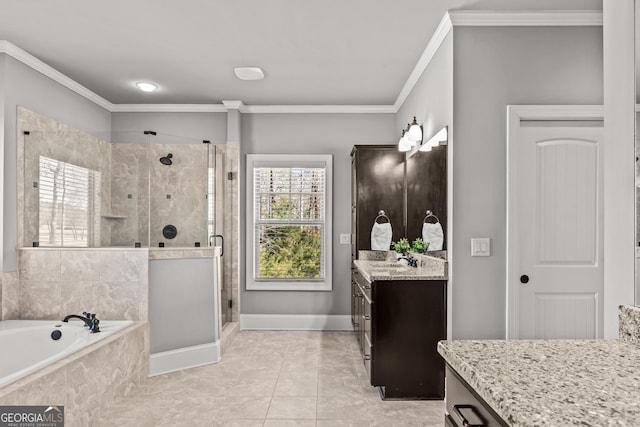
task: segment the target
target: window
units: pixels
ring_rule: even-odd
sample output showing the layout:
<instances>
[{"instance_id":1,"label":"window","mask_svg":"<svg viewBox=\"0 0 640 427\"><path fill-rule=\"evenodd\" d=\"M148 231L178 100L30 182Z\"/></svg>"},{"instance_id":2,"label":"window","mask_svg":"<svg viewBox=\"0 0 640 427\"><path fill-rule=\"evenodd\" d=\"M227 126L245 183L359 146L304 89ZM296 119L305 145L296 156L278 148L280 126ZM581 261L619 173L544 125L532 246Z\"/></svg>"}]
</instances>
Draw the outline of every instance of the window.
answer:
<instances>
[{"instance_id":1,"label":"window","mask_svg":"<svg viewBox=\"0 0 640 427\"><path fill-rule=\"evenodd\" d=\"M332 290L331 269L331 193L332 159L331 155L247 155L247 290Z\"/></svg>"},{"instance_id":2,"label":"window","mask_svg":"<svg viewBox=\"0 0 640 427\"><path fill-rule=\"evenodd\" d=\"M63 246L82 247L98 246L100 242L99 228L100 214L100 201L98 189L100 188L100 173L89 169L42 156L39 156L39 246L52 246L59 247Z\"/></svg>"}]
</instances>

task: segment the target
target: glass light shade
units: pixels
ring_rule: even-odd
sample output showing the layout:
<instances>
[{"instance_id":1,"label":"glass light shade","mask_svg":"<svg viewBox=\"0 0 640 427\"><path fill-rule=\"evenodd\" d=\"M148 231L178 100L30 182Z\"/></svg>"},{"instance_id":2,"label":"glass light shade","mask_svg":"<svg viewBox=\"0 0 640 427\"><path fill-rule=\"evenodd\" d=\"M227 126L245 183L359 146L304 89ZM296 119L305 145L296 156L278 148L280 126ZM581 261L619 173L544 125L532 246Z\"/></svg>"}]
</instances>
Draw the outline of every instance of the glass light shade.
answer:
<instances>
[{"instance_id":1,"label":"glass light shade","mask_svg":"<svg viewBox=\"0 0 640 427\"><path fill-rule=\"evenodd\" d=\"M419 151L423 152L427 152L431 151L433 147L431 146L429 142L423 144L419 147Z\"/></svg>"},{"instance_id":2,"label":"glass light shade","mask_svg":"<svg viewBox=\"0 0 640 427\"><path fill-rule=\"evenodd\" d=\"M422 140L422 130L418 124L412 124L409 129L409 130L406 135L407 139L412 142L412 145L414 145Z\"/></svg>"},{"instance_id":3,"label":"glass light shade","mask_svg":"<svg viewBox=\"0 0 640 427\"><path fill-rule=\"evenodd\" d=\"M402 152L406 152L410 151L412 147L411 143L407 140L406 136L402 135L404 136L400 139L398 146L399 151Z\"/></svg>"},{"instance_id":4,"label":"glass light shade","mask_svg":"<svg viewBox=\"0 0 640 427\"><path fill-rule=\"evenodd\" d=\"M448 137L448 129L446 126L436 133L436 135L431 139L435 141L435 145L434 146L439 144L441 142L447 141Z\"/></svg>"}]
</instances>

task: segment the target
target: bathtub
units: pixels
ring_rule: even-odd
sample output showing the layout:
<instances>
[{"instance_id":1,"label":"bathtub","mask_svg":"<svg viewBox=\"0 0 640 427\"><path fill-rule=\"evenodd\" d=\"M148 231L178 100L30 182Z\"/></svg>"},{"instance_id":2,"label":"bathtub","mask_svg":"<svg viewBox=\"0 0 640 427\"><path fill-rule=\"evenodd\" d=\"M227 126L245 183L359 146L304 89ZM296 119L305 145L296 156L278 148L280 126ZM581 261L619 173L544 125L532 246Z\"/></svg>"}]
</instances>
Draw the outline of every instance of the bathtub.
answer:
<instances>
[{"instance_id":1,"label":"bathtub","mask_svg":"<svg viewBox=\"0 0 640 427\"><path fill-rule=\"evenodd\" d=\"M132 324L132 321L105 321L100 323L100 332L92 334L84 326L83 322L76 320L71 320L67 323L53 320L6 320L0 322L0 388L20 379L79 350L103 339ZM54 331L61 331L60 339L55 340L51 337ZM55 336L60 335L56 332Z\"/></svg>"}]
</instances>

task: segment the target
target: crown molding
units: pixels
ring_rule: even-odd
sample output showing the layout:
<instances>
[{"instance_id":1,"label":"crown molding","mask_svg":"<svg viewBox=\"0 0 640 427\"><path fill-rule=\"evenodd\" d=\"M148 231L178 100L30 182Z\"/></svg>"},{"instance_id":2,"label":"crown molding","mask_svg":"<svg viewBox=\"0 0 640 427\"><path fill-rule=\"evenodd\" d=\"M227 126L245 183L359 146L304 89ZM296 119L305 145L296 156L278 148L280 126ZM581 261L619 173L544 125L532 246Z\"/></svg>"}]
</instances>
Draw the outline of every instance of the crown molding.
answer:
<instances>
[{"instance_id":1,"label":"crown molding","mask_svg":"<svg viewBox=\"0 0 640 427\"><path fill-rule=\"evenodd\" d=\"M602 11L591 10L573 11L486 11L464 10L451 10L445 13L440 23L429 41L417 63L395 101L394 106L397 113L400 109L435 55L438 49L448 34L454 26L603 26L603 20Z\"/></svg>"},{"instance_id":2,"label":"crown molding","mask_svg":"<svg viewBox=\"0 0 640 427\"><path fill-rule=\"evenodd\" d=\"M245 112L243 111L245 107L245 106L242 101L238 100L223 100L222 103L228 112L228 110L240 110L240 112Z\"/></svg>"},{"instance_id":3,"label":"crown molding","mask_svg":"<svg viewBox=\"0 0 640 427\"><path fill-rule=\"evenodd\" d=\"M602 11L592 10L583 10L569 11L565 10L547 11L492 11L470 10L451 10L448 13L454 26L603 26L603 16Z\"/></svg>"},{"instance_id":4,"label":"crown molding","mask_svg":"<svg viewBox=\"0 0 640 427\"><path fill-rule=\"evenodd\" d=\"M440 46L452 28L452 21L448 12L446 12L440 22L429 41L418 61L397 97L393 106L397 113L400 109L435 55Z\"/></svg>"},{"instance_id":5,"label":"crown molding","mask_svg":"<svg viewBox=\"0 0 640 427\"><path fill-rule=\"evenodd\" d=\"M114 104L111 110L114 113L130 113L134 112L149 113L226 113L229 109L222 104Z\"/></svg>"},{"instance_id":6,"label":"crown molding","mask_svg":"<svg viewBox=\"0 0 640 427\"><path fill-rule=\"evenodd\" d=\"M246 105L239 101L222 101L222 105L218 104L113 104L25 51L5 40L0 40L0 52L8 55L100 106L111 112L182 112L186 113L201 112L211 113L224 112L234 109L243 113L264 114L320 114L324 113L344 114L355 113L370 114L374 113L393 114L398 112L435 55L444 40L454 26L603 26L602 11L593 10L571 11L497 11L453 10L446 12L397 97L393 105Z\"/></svg>"},{"instance_id":7,"label":"crown molding","mask_svg":"<svg viewBox=\"0 0 640 427\"><path fill-rule=\"evenodd\" d=\"M6 40L0 40L0 53L4 53L21 62L34 70L39 72L65 87L73 91L105 109L111 112L113 104L50 66L17 46Z\"/></svg>"},{"instance_id":8,"label":"crown molding","mask_svg":"<svg viewBox=\"0 0 640 427\"><path fill-rule=\"evenodd\" d=\"M393 105L245 105L240 111L244 113L263 114L341 114L394 114L398 112Z\"/></svg>"}]
</instances>

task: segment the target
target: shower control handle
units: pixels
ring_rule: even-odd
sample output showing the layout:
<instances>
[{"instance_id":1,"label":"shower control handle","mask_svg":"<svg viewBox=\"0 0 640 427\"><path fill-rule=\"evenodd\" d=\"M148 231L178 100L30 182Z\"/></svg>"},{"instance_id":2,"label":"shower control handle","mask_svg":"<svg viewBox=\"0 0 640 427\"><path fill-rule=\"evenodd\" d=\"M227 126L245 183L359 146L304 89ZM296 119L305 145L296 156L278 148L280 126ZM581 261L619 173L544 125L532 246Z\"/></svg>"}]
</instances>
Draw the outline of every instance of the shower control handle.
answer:
<instances>
[{"instance_id":1,"label":"shower control handle","mask_svg":"<svg viewBox=\"0 0 640 427\"><path fill-rule=\"evenodd\" d=\"M220 256L222 257L224 253L224 239L223 235L218 234L214 234L210 236L209 239L210 246L213 246L213 243L217 237L221 239L221 252Z\"/></svg>"}]
</instances>

